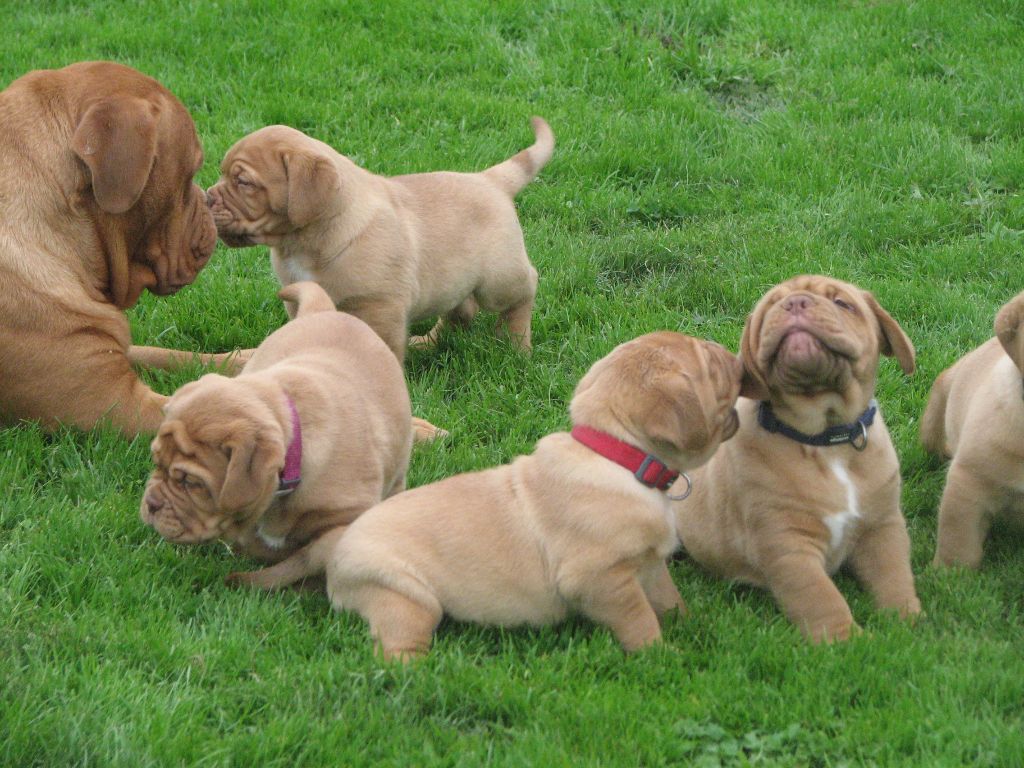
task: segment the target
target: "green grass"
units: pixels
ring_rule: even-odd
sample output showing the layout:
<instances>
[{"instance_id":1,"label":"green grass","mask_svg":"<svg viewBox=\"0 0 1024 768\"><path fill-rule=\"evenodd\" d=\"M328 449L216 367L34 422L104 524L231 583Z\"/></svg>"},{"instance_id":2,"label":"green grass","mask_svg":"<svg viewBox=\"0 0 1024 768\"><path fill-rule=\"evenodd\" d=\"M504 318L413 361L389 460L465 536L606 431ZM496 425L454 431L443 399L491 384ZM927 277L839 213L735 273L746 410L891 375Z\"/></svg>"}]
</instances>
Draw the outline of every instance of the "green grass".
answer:
<instances>
[{"instance_id":1,"label":"green grass","mask_svg":"<svg viewBox=\"0 0 1024 768\"><path fill-rule=\"evenodd\" d=\"M380 666L359 618L336 614L318 594L250 594L226 590L221 577L240 565L221 547L175 549L140 524L136 511L149 465L147 444L100 432L45 435L28 424L0 430L0 763L11 766L574 765L1020 765L1024 747L1024 548L1013 530L997 530L979 574L929 569L944 468L917 445L917 425L931 382L942 368L989 336L995 310L1024 286L1024 58L1024 12L1016 2L727 2L400 2L11 2L4 7L0 85L31 69L102 57L134 65L168 85L193 113L207 155L199 183L211 184L225 150L245 133L277 121L306 130L378 173L480 169L528 144L530 114L545 115L559 139L553 161L518 200L528 249L541 275L531 359L492 339L489 320L445 339L437 352L412 352L406 370L416 413L452 430L450 441L414 452L411 485L508 460L567 423L566 404L579 375L617 343L655 329L676 329L736 347L744 317L768 286L800 272L828 273L871 289L904 327L917 347L919 371L909 378L885 360L877 392L901 457L918 592L929 616L912 629L876 612L852 578L839 581L867 635L835 647L806 646L765 593L716 582L682 559L672 569L693 617L668 626L665 646L626 659L608 632L582 621L548 629L507 631L445 623L428 660L407 670ZM130 314L135 340L204 351L254 345L284 321L265 249L219 250L194 285L172 299L145 298ZM150 380L165 393L199 374L195 369Z\"/></svg>"}]
</instances>

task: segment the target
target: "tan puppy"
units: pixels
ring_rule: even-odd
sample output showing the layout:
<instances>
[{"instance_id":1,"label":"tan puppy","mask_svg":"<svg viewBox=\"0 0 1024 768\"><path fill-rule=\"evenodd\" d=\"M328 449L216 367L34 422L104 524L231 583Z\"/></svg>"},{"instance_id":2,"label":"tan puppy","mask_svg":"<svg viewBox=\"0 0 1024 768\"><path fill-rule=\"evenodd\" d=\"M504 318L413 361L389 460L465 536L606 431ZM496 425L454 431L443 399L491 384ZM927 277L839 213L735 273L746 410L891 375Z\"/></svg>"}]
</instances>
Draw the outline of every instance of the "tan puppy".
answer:
<instances>
[{"instance_id":1,"label":"tan puppy","mask_svg":"<svg viewBox=\"0 0 1024 768\"><path fill-rule=\"evenodd\" d=\"M370 328L352 316L336 312L328 296L316 284L305 282L282 289L281 298L298 304L297 318L272 334L257 348L241 375L232 380L212 373L177 390L165 408L166 418L151 446L156 468L148 482L140 510L141 518L171 542L191 544L221 538L245 554L270 561L279 560L328 529L351 522L368 507L403 489L411 446L410 405L401 367Z\"/></svg>"},{"instance_id":2,"label":"tan puppy","mask_svg":"<svg viewBox=\"0 0 1024 768\"><path fill-rule=\"evenodd\" d=\"M921 424L921 440L928 451L952 460L939 510L938 537L935 563L939 565L962 565L975 569L981 562L984 542L993 518L1001 514L1017 524L1024 524L1024 450L1020 444L1024 431L1024 389L1021 382L1024 369L1024 295L1023 291L1004 306L995 318L995 337L966 355L936 379Z\"/></svg>"},{"instance_id":3,"label":"tan puppy","mask_svg":"<svg viewBox=\"0 0 1024 768\"><path fill-rule=\"evenodd\" d=\"M744 327L740 355L748 375L761 391L755 395L768 404L763 423L759 423L759 402L739 401L740 431L695 477L692 498L675 506L682 545L695 560L719 576L770 589L789 619L814 641L846 638L856 628L848 606L829 576L847 562L880 606L908 615L920 612L910 567L908 534L900 509L900 479L898 459L881 415L871 410L880 354L894 356L908 375L914 368L914 349L903 331L871 294L845 282L819 276L800 276L774 287L756 306ZM796 439L825 444L809 445Z\"/></svg>"},{"instance_id":4,"label":"tan puppy","mask_svg":"<svg viewBox=\"0 0 1024 768\"><path fill-rule=\"evenodd\" d=\"M0 421L33 419L52 429L60 422L88 429L104 418L127 434L157 430L166 399L138 380L129 360L167 367L193 356L164 349L131 347L129 324L122 310L134 305L144 289L165 296L192 282L213 251L217 235L202 192L191 180L202 164L202 153L191 118L180 102L158 82L120 64L87 61L61 69L30 72L0 93L0 303ZM226 356L202 356L205 361L224 362Z\"/></svg>"},{"instance_id":5,"label":"tan puppy","mask_svg":"<svg viewBox=\"0 0 1024 768\"><path fill-rule=\"evenodd\" d=\"M445 323L468 324L479 308L501 314L500 324L513 340L529 349L531 316L538 275L527 257L513 199L550 159L555 138L541 118L532 118L537 143L504 162L479 173L434 172L385 178L364 170L326 144L286 126L268 126L245 137L231 148L221 164L221 178L208 192L219 235L231 247L268 244L274 270L283 286L299 280L315 280L327 290L338 308L365 320L386 342L401 362L404 357L410 322L441 316L433 330L413 343L432 343Z\"/></svg>"},{"instance_id":6,"label":"tan puppy","mask_svg":"<svg viewBox=\"0 0 1024 768\"><path fill-rule=\"evenodd\" d=\"M355 610L365 617L384 657L404 658L425 652L443 612L459 620L505 625L553 623L574 610L610 628L627 652L660 640L659 615L684 605L664 563L678 542L666 492L678 471L702 464L738 426L733 406L739 393L742 367L722 346L663 331L622 344L593 366L578 385L570 409L574 430L543 437L532 453L502 467L459 475L395 496L368 511L343 533L336 530L282 564L255 574L237 574L234 579L266 587L279 586L326 568L329 594L337 608ZM627 454L618 461L610 458L617 449Z\"/></svg>"}]
</instances>

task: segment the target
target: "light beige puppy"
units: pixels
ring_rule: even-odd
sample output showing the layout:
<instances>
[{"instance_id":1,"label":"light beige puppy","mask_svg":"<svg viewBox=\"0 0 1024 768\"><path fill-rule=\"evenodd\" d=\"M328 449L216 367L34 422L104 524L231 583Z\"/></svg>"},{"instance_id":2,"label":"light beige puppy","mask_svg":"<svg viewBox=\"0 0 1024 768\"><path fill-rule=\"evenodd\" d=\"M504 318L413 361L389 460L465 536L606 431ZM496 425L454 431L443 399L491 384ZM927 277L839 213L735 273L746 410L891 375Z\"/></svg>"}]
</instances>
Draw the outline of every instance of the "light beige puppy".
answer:
<instances>
[{"instance_id":1,"label":"light beige puppy","mask_svg":"<svg viewBox=\"0 0 1024 768\"><path fill-rule=\"evenodd\" d=\"M269 126L244 137L229 150L221 165L221 179L207 191L220 238L231 247L268 244L274 270L283 286L301 280L314 280L325 288L339 309L355 315L370 325L402 361L411 322L441 316L431 332L412 341L432 344L445 323L467 324L479 309L500 313L499 325L514 341L529 349L532 310L538 275L528 260L513 198L551 158L554 136L542 118L532 118L537 143L504 162L479 173L432 172L386 178L364 170L326 144L286 126Z\"/></svg>"},{"instance_id":2,"label":"light beige puppy","mask_svg":"<svg viewBox=\"0 0 1024 768\"><path fill-rule=\"evenodd\" d=\"M1024 295L1023 291L1004 306L995 318L995 337L965 356L939 376L934 384L921 424L921 441L930 452L952 459L939 511L938 536L935 563L939 565L960 565L975 568L981 563L984 542L993 519L999 515L1024 526L1024 449L1021 438L1024 433Z\"/></svg>"},{"instance_id":3,"label":"light beige puppy","mask_svg":"<svg viewBox=\"0 0 1024 768\"><path fill-rule=\"evenodd\" d=\"M403 489L412 441L409 399L401 368L371 328L352 316L336 312L328 296L315 284L306 282L283 288L281 298L298 304L297 318L270 335L255 351L241 374L233 380L212 373L177 390L165 407L165 418L151 446L155 467L140 507L141 518L171 542L191 544L221 538L240 552L269 561L278 561L326 530L349 522L378 501Z\"/></svg>"},{"instance_id":4,"label":"light beige puppy","mask_svg":"<svg viewBox=\"0 0 1024 768\"><path fill-rule=\"evenodd\" d=\"M675 506L683 548L700 564L722 577L770 589L785 614L811 640L845 639L856 628L850 609L830 577L846 562L873 595L877 606L910 615L921 611L911 571L909 539L900 509L899 461L880 413L869 426L857 423L870 412L880 354L894 356L908 375L914 368L914 349L903 331L871 294L851 284L820 276L799 276L770 289L747 319L739 353L748 375L760 388L757 398L768 403L776 421L804 434L837 441L827 446L806 445L780 432L771 432L759 423L759 403L751 398L739 401L740 430L695 477L692 498Z\"/></svg>"},{"instance_id":5,"label":"light beige puppy","mask_svg":"<svg viewBox=\"0 0 1024 768\"><path fill-rule=\"evenodd\" d=\"M502 467L459 475L397 495L368 511L346 530L332 532L288 561L255 574L235 574L235 580L266 587L279 586L326 568L330 598L337 608L357 611L366 618L383 656L404 658L425 652L443 612L459 620L504 625L553 623L576 611L610 628L628 652L660 640L658 614L685 608L664 561L678 544L672 512L665 491L678 471L701 465L738 426L733 406L739 393L742 369L737 359L718 345L663 331L622 344L593 366L578 385L570 407L574 431L551 434L538 442L533 453ZM631 447L634 464L652 453L665 461L642 469L607 458L611 449L581 442L595 435L622 449L619 440Z\"/></svg>"}]
</instances>

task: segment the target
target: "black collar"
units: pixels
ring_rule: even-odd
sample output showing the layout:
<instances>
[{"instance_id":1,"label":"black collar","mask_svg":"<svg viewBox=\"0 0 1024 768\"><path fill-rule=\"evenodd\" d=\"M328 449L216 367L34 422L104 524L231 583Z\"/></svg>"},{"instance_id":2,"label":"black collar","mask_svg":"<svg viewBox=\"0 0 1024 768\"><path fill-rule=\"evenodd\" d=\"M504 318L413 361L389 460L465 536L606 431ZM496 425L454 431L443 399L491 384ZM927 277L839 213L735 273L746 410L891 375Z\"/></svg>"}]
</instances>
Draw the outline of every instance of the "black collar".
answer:
<instances>
[{"instance_id":1,"label":"black collar","mask_svg":"<svg viewBox=\"0 0 1024 768\"><path fill-rule=\"evenodd\" d=\"M808 435L793 428L778 420L773 411L769 402L761 400L758 411L758 422L761 427L772 433L778 433L795 441L807 445L823 447L839 445L850 443L857 451L864 450L868 442L867 429L873 423L877 410L877 402L872 398L868 407L854 423L830 427L818 434Z\"/></svg>"}]
</instances>

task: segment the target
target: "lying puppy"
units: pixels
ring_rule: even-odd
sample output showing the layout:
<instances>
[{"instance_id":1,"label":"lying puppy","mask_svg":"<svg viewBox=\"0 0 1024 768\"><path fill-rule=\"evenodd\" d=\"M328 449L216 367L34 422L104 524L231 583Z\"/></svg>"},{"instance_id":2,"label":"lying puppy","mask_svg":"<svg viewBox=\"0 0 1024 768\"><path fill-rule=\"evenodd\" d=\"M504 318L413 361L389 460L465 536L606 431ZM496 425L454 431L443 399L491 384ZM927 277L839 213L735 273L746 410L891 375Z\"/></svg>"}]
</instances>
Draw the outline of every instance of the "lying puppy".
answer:
<instances>
[{"instance_id":1,"label":"lying puppy","mask_svg":"<svg viewBox=\"0 0 1024 768\"><path fill-rule=\"evenodd\" d=\"M480 173L435 172L385 178L364 170L327 145L287 126L269 126L244 137L229 150L221 165L221 179L207 191L219 235L229 247L263 244L270 246L273 268L283 286L302 279L321 283L339 308L364 320L384 339L400 361L404 358L410 322L442 316L432 330L412 343L432 344L445 323L468 324L479 308L501 314L500 326L524 348L530 348L531 315L538 275L529 261L512 199L549 161L555 141L546 122L533 117L536 144L505 161Z\"/></svg>"},{"instance_id":2,"label":"lying puppy","mask_svg":"<svg viewBox=\"0 0 1024 768\"><path fill-rule=\"evenodd\" d=\"M659 614L685 607L664 562L678 544L666 490L680 471L702 464L738 427L734 407L740 389L741 365L724 347L662 331L622 344L593 366L577 386L570 408L574 429L540 439L533 454L501 467L456 476L397 495L368 511L346 530L333 531L289 560L254 574L235 574L232 579L270 589L326 569L329 595L338 609L352 609L364 616L384 658L405 658L427 651L434 630L446 611L456 619L502 625L552 623L575 611L609 627L628 652L660 640Z\"/></svg>"},{"instance_id":3,"label":"lying puppy","mask_svg":"<svg viewBox=\"0 0 1024 768\"><path fill-rule=\"evenodd\" d=\"M88 429L105 419L128 435L157 429L166 397L152 391L136 377L131 361L169 367L193 355L149 347L131 347L129 324L122 310L134 306L143 290L167 296L192 282L215 248L216 233L203 190L191 182L204 157L191 119L183 105L160 83L128 67L108 62L84 62L56 70L34 71L13 82L0 96L0 256L0 421L30 419L52 428L61 423ZM204 362L225 362L227 356L200 356Z\"/></svg>"},{"instance_id":4,"label":"lying puppy","mask_svg":"<svg viewBox=\"0 0 1024 768\"><path fill-rule=\"evenodd\" d=\"M403 489L411 449L410 406L402 369L371 329L355 317L336 312L328 296L314 283L304 282L283 289L280 297L298 304L297 318L270 335L254 352L242 373L233 380L212 373L177 390L165 408L166 418L151 446L156 467L147 485L140 509L142 520L172 542L190 544L221 538L239 552L268 561L277 561L332 527L350 523L367 508Z\"/></svg>"},{"instance_id":5,"label":"lying puppy","mask_svg":"<svg viewBox=\"0 0 1024 768\"><path fill-rule=\"evenodd\" d=\"M775 287L756 305L744 328L740 354L757 400L741 400L739 433L695 477L692 498L675 506L682 546L696 561L719 576L770 589L789 619L812 641L845 639L856 628L848 606L830 577L847 561L881 608L894 608L904 616L920 613L911 570L909 540L900 508L900 476L897 455L873 399L880 354L894 356L908 375L914 368L914 350L907 336L871 294L845 282L819 276L799 276Z\"/></svg>"},{"instance_id":6,"label":"lying puppy","mask_svg":"<svg viewBox=\"0 0 1024 768\"><path fill-rule=\"evenodd\" d=\"M1021 383L1024 370L1024 295L1023 291L1004 306L995 318L995 337L962 358L939 376L934 384L921 424L921 440L928 451L952 460L940 506L935 563L939 565L962 565L975 568L981 563L983 545L993 518L1003 513L1017 523L1024 524L1024 455L1019 447L1024 430L1024 390Z\"/></svg>"}]
</instances>

